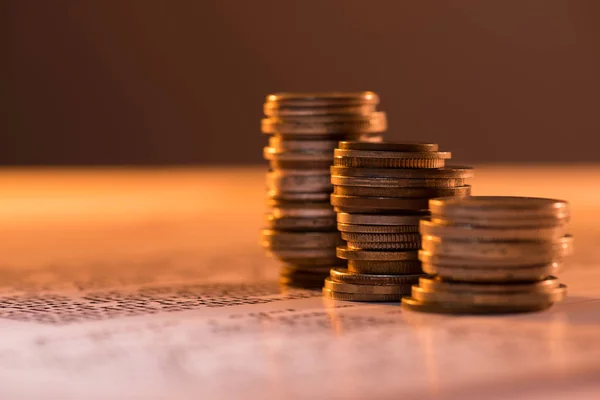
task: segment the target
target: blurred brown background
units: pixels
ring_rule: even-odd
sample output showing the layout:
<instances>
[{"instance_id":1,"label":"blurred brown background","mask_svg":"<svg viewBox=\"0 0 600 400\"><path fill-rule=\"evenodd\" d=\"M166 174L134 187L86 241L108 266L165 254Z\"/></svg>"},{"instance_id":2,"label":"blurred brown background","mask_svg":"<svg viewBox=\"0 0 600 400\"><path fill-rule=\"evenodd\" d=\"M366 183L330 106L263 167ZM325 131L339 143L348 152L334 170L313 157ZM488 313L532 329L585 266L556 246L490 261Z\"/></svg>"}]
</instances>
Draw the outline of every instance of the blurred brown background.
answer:
<instances>
[{"instance_id":1,"label":"blurred brown background","mask_svg":"<svg viewBox=\"0 0 600 400\"><path fill-rule=\"evenodd\" d=\"M235 164L261 162L261 149L266 139L258 132L264 95L277 91L373 90L382 96L381 109L388 112L389 139L435 141L454 153L454 160L468 162L587 162L600 160L600 73L600 1L367 1L355 0L255 1L219 0L181 1L38 1L16 0L2 2L7 59L3 62L2 81L3 119L0 159L1 164Z\"/></svg>"}]
</instances>

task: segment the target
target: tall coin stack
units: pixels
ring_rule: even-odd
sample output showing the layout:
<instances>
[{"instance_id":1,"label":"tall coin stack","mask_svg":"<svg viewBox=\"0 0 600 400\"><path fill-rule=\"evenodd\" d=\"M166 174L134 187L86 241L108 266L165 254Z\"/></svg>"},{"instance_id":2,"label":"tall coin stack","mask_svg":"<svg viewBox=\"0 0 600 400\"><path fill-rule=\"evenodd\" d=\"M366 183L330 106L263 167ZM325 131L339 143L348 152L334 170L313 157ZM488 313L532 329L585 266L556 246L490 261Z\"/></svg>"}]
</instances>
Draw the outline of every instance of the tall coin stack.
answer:
<instances>
[{"instance_id":1,"label":"tall coin stack","mask_svg":"<svg viewBox=\"0 0 600 400\"><path fill-rule=\"evenodd\" d=\"M436 276L420 278L419 284L412 287L412 297L403 299L402 306L407 309L428 312L467 314L520 312L543 310L566 297L566 288L554 276L561 268L565 257L571 253L573 238L565 232L569 218L569 207L565 201L539 198L511 197L480 197L474 196L463 199L435 199L430 201L431 219L421 220L422 248L419 254L425 272Z\"/></svg>"},{"instance_id":2,"label":"tall coin stack","mask_svg":"<svg viewBox=\"0 0 600 400\"><path fill-rule=\"evenodd\" d=\"M268 146L264 148L264 157L270 162L270 169L267 175L267 203L270 208L267 216L266 227L262 232L262 243L270 254L284 263L281 269L281 282L288 285L306 287L320 287L332 266L341 264L335 253L336 246L343 243L336 227L335 213L328 199L332 191L329 169L333 161L333 151L339 140L381 141L381 134L387 127L385 112L375 111L380 99L374 92L345 93L333 92L329 93L283 93L268 95L264 107L266 117L262 121L262 132L271 135Z\"/></svg>"},{"instance_id":3,"label":"tall coin stack","mask_svg":"<svg viewBox=\"0 0 600 400\"><path fill-rule=\"evenodd\" d=\"M437 144L415 143L375 143L341 142L334 153L334 165L331 169L331 181L334 186L331 202L337 212L337 226L347 244L338 246L337 256L347 261L347 268L332 268L322 291L325 297L342 300L367 301L396 301L410 292L411 285L417 282L423 272L417 255L420 247L419 220L428 215L428 202L430 198L445 196L462 197L470 195L470 186L465 185L465 179L472 176L472 170L467 167L445 167L445 161L452 155L448 152L439 152Z\"/></svg>"}]
</instances>

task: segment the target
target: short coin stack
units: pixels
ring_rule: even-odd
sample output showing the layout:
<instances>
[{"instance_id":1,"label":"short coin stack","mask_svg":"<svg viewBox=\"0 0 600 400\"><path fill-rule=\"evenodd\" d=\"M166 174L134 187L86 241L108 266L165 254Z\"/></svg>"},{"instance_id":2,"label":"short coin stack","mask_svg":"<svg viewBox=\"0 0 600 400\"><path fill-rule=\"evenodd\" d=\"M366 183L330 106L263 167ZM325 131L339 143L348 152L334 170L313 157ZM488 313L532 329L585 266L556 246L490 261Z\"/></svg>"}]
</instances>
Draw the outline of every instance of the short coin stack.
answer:
<instances>
[{"instance_id":1,"label":"short coin stack","mask_svg":"<svg viewBox=\"0 0 600 400\"><path fill-rule=\"evenodd\" d=\"M419 219L428 216L428 200L435 197L446 196L462 197L470 195L470 186L465 185L465 179L472 176L472 170L467 167L445 167L445 160L451 157L449 152L439 152L437 144L415 143L375 143L341 142L334 154L334 165L331 169L331 180L334 186L331 202L337 212L337 227L347 244L337 247L337 256L347 261L347 268L333 268L323 288L324 297L342 300L369 301L396 301L409 292L411 285L417 282L422 273L418 252L420 246Z\"/></svg>"},{"instance_id":2,"label":"short coin stack","mask_svg":"<svg viewBox=\"0 0 600 400\"><path fill-rule=\"evenodd\" d=\"M566 288L554 276L560 269L566 256L572 252L572 237L566 234L566 227L569 220L569 209L566 201L540 198L510 197L480 197L474 196L463 199L435 199L430 201L431 219L421 220L422 248L419 254L425 272L436 276L420 278L419 284L412 287L412 297L403 299L402 306L407 309L428 312L468 314L521 312L543 310L566 297Z\"/></svg>"},{"instance_id":3,"label":"short coin stack","mask_svg":"<svg viewBox=\"0 0 600 400\"><path fill-rule=\"evenodd\" d=\"M335 254L335 247L343 242L336 228L335 214L329 200L332 190L329 169L333 161L333 151L339 140L381 141L381 134L386 128L386 114L375 110L380 100L374 92L345 93L333 92L329 93L280 93L267 96L264 111L267 117L262 120L262 132L271 135L268 146L264 148L264 157L270 162L270 170L267 175L268 196L267 203L270 208L262 235L262 243L272 255L284 263L281 270L281 283L305 287L320 287L331 266L340 264Z\"/></svg>"}]
</instances>

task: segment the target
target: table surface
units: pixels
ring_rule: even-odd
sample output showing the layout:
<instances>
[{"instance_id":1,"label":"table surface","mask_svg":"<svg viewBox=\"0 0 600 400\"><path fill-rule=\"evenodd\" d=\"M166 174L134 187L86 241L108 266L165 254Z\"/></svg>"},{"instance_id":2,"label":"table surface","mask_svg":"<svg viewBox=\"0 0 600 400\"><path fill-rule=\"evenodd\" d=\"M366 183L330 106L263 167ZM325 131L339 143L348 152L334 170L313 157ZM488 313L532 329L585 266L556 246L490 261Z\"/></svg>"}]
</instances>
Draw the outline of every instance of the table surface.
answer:
<instances>
[{"instance_id":1,"label":"table surface","mask_svg":"<svg viewBox=\"0 0 600 400\"><path fill-rule=\"evenodd\" d=\"M567 199L572 205L571 233L575 236L575 252L560 278L569 288L568 300L545 312L508 316L446 316L404 312L395 304L373 304L325 301L316 291L282 289L277 283L277 261L268 258L258 243L258 233L264 218L264 168L66 169L0 169L0 324L3 339L0 343L0 397L5 398L277 398L507 398L600 398L600 166L478 166L472 183L474 195L519 195Z\"/></svg>"}]
</instances>

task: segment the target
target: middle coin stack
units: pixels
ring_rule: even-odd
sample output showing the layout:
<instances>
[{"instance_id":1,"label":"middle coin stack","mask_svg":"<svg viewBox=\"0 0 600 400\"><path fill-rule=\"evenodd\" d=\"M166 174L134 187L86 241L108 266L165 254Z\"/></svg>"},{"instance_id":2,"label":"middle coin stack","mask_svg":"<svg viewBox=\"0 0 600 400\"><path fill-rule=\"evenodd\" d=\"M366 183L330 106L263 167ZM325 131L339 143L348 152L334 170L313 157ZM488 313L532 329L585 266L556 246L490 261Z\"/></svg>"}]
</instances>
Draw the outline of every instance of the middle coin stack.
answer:
<instances>
[{"instance_id":1,"label":"middle coin stack","mask_svg":"<svg viewBox=\"0 0 600 400\"><path fill-rule=\"evenodd\" d=\"M472 169L467 167L445 167L445 160L451 157L450 152L439 152L437 144L417 143L385 143L341 142L334 152L334 164L331 168L331 181L334 186L331 202L337 214L337 227L347 244L337 248L337 256L348 261L348 268L333 268L322 291L326 297L342 300L371 301L391 301L400 300L403 294L408 293L410 284L417 282L422 273L418 252L420 246L419 219L428 216L428 199L439 197L462 197L470 195L470 186L465 185L465 179L472 176Z\"/></svg>"}]
</instances>

